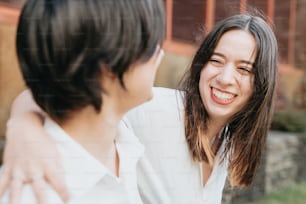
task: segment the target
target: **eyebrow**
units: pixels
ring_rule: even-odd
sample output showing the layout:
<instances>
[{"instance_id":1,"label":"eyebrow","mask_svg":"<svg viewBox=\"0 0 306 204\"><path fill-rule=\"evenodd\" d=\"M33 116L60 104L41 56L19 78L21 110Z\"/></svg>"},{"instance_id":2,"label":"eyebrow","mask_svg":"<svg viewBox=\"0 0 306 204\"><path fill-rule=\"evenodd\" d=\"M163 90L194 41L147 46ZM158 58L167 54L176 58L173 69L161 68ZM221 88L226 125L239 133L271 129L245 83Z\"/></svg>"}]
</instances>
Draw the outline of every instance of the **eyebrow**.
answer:
<instances>
[{"instance_id":1,"label":"eyebrow","mask_svg":"<svg viewBox=\"0 0 306 204\"><path fill-rule=\"evenodd\" d=\"M245 60L239 60L240 63L244 63L252 66L253 67L254 66L254 62L249 61ZM226 58L224 54L216 52L215 51L212 55L212 56L215 55L219 56L223 58Z\"/></svg>"},{"instance_id":2,"label":"eyebrow","mask_svg":"<svg viewBox=\"0 0 306 204\"><path fill-rule=\"evenodd\" d=\"M251 66L253 69L254 65L254 62L252 62L244 60L240 60L240 62L244 63Z\"/></svg>"}]
</instances>

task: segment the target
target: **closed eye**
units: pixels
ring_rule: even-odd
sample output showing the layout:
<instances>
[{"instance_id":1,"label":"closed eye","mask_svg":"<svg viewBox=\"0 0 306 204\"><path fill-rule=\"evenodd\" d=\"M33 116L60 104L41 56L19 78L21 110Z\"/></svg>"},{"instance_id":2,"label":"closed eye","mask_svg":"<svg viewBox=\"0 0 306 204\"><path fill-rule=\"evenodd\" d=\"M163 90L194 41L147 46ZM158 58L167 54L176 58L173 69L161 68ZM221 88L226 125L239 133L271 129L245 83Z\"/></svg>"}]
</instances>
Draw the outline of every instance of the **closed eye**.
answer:
<instances>
[{"instance_id":1,"label":"closed eye","mask_svg":"<svg viewBox=\"0 0 306 204\"><path fill-rule=\"evenodd\" d=\"M224 63L222 61L218 59L213 59L213 58L209 60L210 63L216 66L220 66Z\"/></svg>"},{"instance_id":2,"label":"closed eye","mask_svg":"<svg viewBox=\"0 0 306 204\"><path fill-rule=\"evenodd\" d=\"M252 73L252 68L241 66L242 67L238 67L239 72L242 74L252 74L253 72Z\"/></svg>"},{"instance_id":3,"label":"closed eye","mask_svg":"<svg viewBox=\"0 0 306 204\"><path fill-rule=\"evenodd\" d=\"M212 59L209 61L214 62L220 63L220 61L215 59Z\"/></svg>"}]
</instances>

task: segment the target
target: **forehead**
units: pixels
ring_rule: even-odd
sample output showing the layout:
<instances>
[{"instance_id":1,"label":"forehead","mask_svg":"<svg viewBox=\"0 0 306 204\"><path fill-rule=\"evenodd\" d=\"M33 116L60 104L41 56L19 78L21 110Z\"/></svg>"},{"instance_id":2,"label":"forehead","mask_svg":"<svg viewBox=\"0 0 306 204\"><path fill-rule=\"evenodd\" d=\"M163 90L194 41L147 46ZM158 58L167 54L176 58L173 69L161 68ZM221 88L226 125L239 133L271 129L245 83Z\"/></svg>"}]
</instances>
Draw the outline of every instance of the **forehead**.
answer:
<instances>
[{"instance_id":1,"label":"forehead","mask_svg":"<svg viewBox=\"0 0 306 204\"><path fill-rule=\"evenodd\" d=\"M231 58L239 60L244 60L254 62L257 53L256 52L256 43L255 39L249 32L242 30L232 30L223 34L218 43L214 51L215 53L219 53L223 55L228 58Z\"/></svg>"}]
</instances>

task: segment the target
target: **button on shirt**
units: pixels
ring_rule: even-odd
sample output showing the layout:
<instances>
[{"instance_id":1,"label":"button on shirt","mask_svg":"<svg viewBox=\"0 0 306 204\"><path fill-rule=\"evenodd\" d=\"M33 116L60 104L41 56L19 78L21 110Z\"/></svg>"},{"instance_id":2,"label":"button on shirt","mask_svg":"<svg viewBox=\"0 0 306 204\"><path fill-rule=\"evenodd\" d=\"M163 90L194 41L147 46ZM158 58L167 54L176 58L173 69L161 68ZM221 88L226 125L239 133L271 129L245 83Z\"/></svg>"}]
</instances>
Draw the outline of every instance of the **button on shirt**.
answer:
<instances>
[{"instance_id":1,"label":"button on shirt","mask_svg":"<svg viewBox=\"0 0 306 204\"><path fill-rule=\"evenodd\" d=\"M194 161L191 156L184 132L184 110L181 92L175 90L163 88L154 88L154 96L152 100L129 112L127 116L130 125L141 142L145 147L145 157L139 162L138 169L138 180L143 201L148 204L220 204L223 190L227 174L227 161L221 162L219 153L218 153L212 172L205 186L203 185L202 170L202 164ZM222 146L219 152L223 150L224 146Z\"/></svg>"},{"instance_id":2,"label":"button on shirt","mask_svg":"<svg viewBox=\"0 0 306 204\"><path fill-rule=\"evenodd\" d=\"M116 140L116 144L120 160L119 171L119 178L117 177L105 167L102 163L97 160L67 134L63 129L50 119L46 119L44 127L49 135L55 139L62 161L65 173L66 183L70 192L70 199L69 204L99 204L103 203L110 204L142 204L137 186L136 173L136 164L141 156L143 155L143 147L138 140L122 121L119 127L119 135ZM35 196L32 191L31 187L28 185L23 189L22 196L22 200L21 204L32 204L36 203ZM63 204L56 192L49 186L47 189L48 203L55 204ZM8 194L2 198L1 204L8 204Z\"/></svg>"}]
</instances>

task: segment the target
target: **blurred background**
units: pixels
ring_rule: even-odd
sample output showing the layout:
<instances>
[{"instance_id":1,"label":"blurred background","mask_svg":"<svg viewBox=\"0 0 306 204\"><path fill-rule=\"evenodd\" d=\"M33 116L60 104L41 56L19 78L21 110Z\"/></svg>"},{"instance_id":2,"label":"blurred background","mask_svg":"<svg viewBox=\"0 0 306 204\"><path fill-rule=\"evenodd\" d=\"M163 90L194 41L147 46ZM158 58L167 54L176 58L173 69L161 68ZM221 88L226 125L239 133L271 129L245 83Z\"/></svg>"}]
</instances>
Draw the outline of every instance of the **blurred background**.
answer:
<instances>
[{"instance_id":1,"label":"blurred background","mask_svg":"<svg viewBox=\"0 0 306 204\"><path fill-rule=\"evenodd\" d=\"M244 190L233 189L228 186L224 189L223 203L253 203L260 204L268 203L276 204L288 203L293 204L306 203L306 76L306 26L305 22L306 10L306 0L164 0L167 23L167 33L163 47L166 53L157 75L155 85L165 87L176 88L180 79L190 64L193 56L201 41L216 22L231 15L255 10L265 16L275 32L278 39L280 63L279 68L276 107L275 113L264 156L252 187ZM4 135L6 122L11 104L18 93L25 88L22 78L19 72L15 49L15 38L16 26L21 7L26 0L0 0L0 131L1 145L5 142Z\"/></svg>"}]
</instances>

